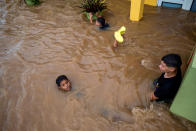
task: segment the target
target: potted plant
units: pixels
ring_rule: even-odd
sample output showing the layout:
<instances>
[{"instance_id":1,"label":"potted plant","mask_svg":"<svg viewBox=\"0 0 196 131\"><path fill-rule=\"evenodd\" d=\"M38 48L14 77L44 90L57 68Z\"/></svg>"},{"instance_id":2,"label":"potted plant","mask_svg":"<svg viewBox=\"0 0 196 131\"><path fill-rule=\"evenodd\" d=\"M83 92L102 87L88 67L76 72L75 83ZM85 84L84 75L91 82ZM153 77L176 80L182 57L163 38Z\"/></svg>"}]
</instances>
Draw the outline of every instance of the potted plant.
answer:
<instances>
[{"instance_id":1,"label":"potted plant","mask_svg":"<svg viewBox=\"0 0 196 131\"><path fill-rule=\"evenodd\" d=\"M92 20L97 20L95 19L99 16L102 16L102 11L105 9L107 9L107 4L106 6L105 0L82 0L81 5L78 7L83 9L82 12L84 12L87 18L90 20L91 14L92 16Z\"/></svg>"},{"instance_id":2,"label":"potted plant","mask_svg":"<svg viewBox=\"0 0 196 131\"><path fill-rule=\"evenodd\" d=\"M37 5L41 4L40 3L40 1L38 0L25 0L25 3L30 6Z\"/></svg>"}]
</instances>

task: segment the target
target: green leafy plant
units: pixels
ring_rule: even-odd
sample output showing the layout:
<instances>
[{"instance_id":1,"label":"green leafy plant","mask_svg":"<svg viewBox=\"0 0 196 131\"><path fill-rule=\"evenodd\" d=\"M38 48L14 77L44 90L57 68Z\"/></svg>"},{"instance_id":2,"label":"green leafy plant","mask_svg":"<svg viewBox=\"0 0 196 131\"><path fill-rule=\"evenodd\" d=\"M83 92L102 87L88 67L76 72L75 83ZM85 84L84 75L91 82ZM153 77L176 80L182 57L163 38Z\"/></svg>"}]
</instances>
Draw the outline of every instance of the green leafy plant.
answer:
<instances>
[{"instance_id":1,"label":"green leafy plant","mask_svg":"<svg viewBox=\"0 0 196 131\"><path fill-rule=\"evenodd\" d=\"M25 0L25 3L30 6L37 5L39 5L41 2L38 0Z\"/></svg>"},{"instance_id":2,"label":"green leafy plant","mask_svg":"<svg viewBox=\"0 0 196 131\"><path fill-rule=\"evenodd\" d=\"M82 0L82 2L80 6L78 7L83 9L82 13L83 12L93 12L91 13L101 12L105 9L107 9L107 3L106 5L105 0Z\"/></svg>"}]
</instances>

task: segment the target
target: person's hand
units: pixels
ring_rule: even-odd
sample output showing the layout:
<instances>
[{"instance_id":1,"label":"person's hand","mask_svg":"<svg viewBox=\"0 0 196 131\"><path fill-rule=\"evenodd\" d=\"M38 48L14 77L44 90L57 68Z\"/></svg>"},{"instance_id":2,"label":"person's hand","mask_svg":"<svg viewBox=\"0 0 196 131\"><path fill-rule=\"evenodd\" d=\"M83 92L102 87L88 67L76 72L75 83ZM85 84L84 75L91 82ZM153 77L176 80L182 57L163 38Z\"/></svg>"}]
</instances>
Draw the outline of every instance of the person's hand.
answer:
<instances>
[{"instance_id":1,"label":"person's hand","mask_svg":"<svg viewBox=\"0 0 196 131\"><path fill-rule=\"evenodd\" d=\"M91 11L89 14L90 18L92 18L93 14Z\"/></svg>"},{"instance_id":2,"label":"person's hand","mask_svg":"<svg viewBox=\"0 0 196 131\"><path fill-rule=\"evenodd\" d=\"M153 98L153 93L151 93L150 95L150 99L152 102Z\"/></svg>"},{"instance_id":3,"label":"person's hand","mask_svg":"<svg viewBox=\"0 0 196 131\"><path fill-rule=\"evenodd\" d=\"M118 47L118 43L116 39L113 44L113 47L116 47L114 48Z\"/></svg>"},{"instance_id":4,"label":"person's hand","mask_svg":"<svg viewBox=\"0 0 196 131\"><path fill-rule=\"evenodd\" d=\"M125 38L126 38L124 33L123 35L122 33L122 37Z\"/></svg>"},{"instance_id":5,"label":"person's hand","mask_svg":"<svg viewBox=\"0 0 196 131\"><path fill-rule=\"evenodd\" d=\"M92 16L93 18L93 15L91 11L89 14L90 23L93 23Z\"/></svg>"},{"instance_id":6,"label":"person's hand","mask_svg":"<svg viewBox=\"0 0 196 131\"><path fill-rule=\"evenodd\" d=\"M94 14L98 17L102 17L99 15L99 12L96 12L96 14Z\"/></svg>"},{"instance_id":7,"label":"person's hand","mask_svg":"<svg viewBox=\"0 0 196 131\"><path fill-rule=\"evenodd\" d=\"M156 100L159 98L155 96L154 93L155 92L152 92L150 98L151 101Z\"/></svg>"}]
</instances>

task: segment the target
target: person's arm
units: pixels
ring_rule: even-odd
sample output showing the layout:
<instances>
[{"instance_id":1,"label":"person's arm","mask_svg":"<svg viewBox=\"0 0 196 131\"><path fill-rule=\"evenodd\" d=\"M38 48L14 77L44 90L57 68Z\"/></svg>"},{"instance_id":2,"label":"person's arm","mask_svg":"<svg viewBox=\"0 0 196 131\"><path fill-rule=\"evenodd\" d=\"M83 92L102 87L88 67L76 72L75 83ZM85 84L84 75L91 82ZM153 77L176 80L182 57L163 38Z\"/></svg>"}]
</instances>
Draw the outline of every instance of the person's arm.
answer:
<instances>
[{"instance_id":1,"label":"person's arm","mask_svg":"<svg viewBox=\"0 0 196 131\"><path fill-rule=\"evenodd\" d=\"M151 99L149 100L153 101L159 99L159 98L154 95L154 91L152 94L151 92Z\"/></svg>"},{"instance_id":2,"label":"person's arm","mask_svg":"<svg viewBox=\"0 0 196 131\"><path fill-rule=\"evenodd\" d=\"M92 16L93 18L93 15L91 11L89 14L90 23L93 23Z\"/></svg>"},{"instance_id":3,"label":"person's arm","mask_svg":"<svg viewBox=\"0 0 196 131\"><path fill-rule=\"evenodd\" d=\"M118 47L118 43L116 39L115 40L113 44L113 48L114 46L115 48Z\"/></svg>"},{"instance_id":4,"label":"person's arm","mask_svg":"<svg viewBox=\"0 0 196 131\"><path fill-rule=\"evenodd\" d=\"M162 84L160 87L156 88L152 95L151 94L151 99L154 100L163 100L169 98L171 91L170 89L172 88L172 83L170 82L171 83L167 83L169 82Z\"/></svg>"}]
</instances>

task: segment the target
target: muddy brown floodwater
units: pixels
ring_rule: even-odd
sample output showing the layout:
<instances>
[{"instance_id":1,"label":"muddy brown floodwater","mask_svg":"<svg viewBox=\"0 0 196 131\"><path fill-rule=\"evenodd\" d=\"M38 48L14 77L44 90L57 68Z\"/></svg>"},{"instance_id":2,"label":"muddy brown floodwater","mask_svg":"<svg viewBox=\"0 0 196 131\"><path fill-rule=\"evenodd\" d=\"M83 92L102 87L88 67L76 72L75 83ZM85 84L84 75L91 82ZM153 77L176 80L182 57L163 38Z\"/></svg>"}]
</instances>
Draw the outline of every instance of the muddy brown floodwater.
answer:
<instances>
[{"instance_id":1,"label":"muddy brown floodwater","mask_svg":"<svg viewBox=\"0 0 196 131\"><path fill-rule=\"evenodd\" d=\"M196 42L196 13L176 9L160 8L145 6L143 20L137 23L129 21L129 10L130 2L126 0L107 0L109 10L105 11L104 15L111 27L108 31L98 31L95 26L89 23L76 6L80 3L80 0L45 0L39 7L28 7L22 2L17 2L17 0L0 0L0 131L73 131L77 130L84 131L129 131L136 130L155 131L159 130L164 131L196 131L196 124L182 118L176 116L170 113L168 105L149 102L149 94L151 85L153 79L160 75L158 65L162 56L168 53L178 53L181 55L183 62L182 70L185 71L185 64ZM55 84L56 77L62 74L66 74L72 83L73 91L66 93L58 90ZM111 46L113 42L113 32L123 25L127 27L125 43L114 50Z\"/></svg>"}]
</instances>

